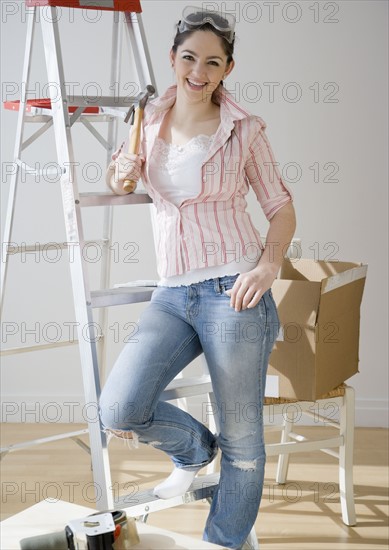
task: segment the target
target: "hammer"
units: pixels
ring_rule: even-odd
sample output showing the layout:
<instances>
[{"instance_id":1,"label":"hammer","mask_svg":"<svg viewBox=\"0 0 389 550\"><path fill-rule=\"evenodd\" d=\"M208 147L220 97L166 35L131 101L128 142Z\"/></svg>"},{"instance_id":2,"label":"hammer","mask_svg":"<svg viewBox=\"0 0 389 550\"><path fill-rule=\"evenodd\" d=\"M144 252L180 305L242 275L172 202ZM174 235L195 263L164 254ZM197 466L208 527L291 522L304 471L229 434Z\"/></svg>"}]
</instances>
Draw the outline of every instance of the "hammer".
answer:
<instances>
[{"instance_id":1,"label":"hammer","mask_svg":"<svg viewBox=\"0 0 389 550\"><path fill-rule=\"evenodd\" d=\"M143 115L144 110L149 97L155 93L155 88L151 85L146 86L146 91L140 94L138 103L138 107L135 112L135 117L133 122L134 126L130 140L128 151L129 154L137 154L138 152L140 139L141 123ZM128 192L132 192L135 188L136 182L126 179L123 185L123 189ZM132 106L125 119L125 122L128 122L130 116L134 111L134 107Z\"/></svg>"}]
</instances>

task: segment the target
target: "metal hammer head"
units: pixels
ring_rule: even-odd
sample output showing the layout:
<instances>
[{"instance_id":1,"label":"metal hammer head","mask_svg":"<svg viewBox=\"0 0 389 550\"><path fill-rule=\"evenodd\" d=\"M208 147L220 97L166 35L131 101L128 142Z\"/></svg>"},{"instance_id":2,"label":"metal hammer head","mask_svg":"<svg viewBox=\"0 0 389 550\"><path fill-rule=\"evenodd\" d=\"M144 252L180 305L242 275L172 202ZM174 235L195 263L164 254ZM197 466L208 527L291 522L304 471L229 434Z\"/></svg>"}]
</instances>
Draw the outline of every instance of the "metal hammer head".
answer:
<instances>
[{"instance_id":1,"label":"metal hammer head","mask_svg":"<svg viewBox=\"0 0 389 550\"><path fill-rule=\"evenodd\" d=\"M142 93L141 97L139 100L139 109L140 107L143 111L149 98L151 96L155 93L155 89L152 85L148 85L146 88L146 91Z\"/></svg>"},{"instance_id":2,"label":"metal hammer head","mask_svg":"<svg viewBox=\"0 0 389 550\"><path fill-rule=\"evenodd\" d=\"M145 107L149 97L153 95L155 92L155 88L151 85L146 86L146 91L142 92L138 95L136 99L138 103L139 109L140 107L143 111ZM127 113L125 118L124 121L127 124L131 117L131 123L129 124L133 124L135 108L133 104Z\"/></svg>"}]
</instances>

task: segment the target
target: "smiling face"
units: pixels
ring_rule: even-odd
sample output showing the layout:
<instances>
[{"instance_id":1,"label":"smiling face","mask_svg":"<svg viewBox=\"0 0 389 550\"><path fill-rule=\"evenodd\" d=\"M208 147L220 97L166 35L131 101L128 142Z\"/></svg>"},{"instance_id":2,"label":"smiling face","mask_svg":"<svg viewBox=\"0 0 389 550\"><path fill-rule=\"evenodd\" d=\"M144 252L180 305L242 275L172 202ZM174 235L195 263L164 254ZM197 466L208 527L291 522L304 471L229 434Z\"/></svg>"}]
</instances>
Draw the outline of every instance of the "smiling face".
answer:
<instances>
[{"instance_id":1,"label":"smiling face","mask_svg":"<svg viewBox=\"0 0 389 550\"><path fill-rule=\"evenodd\" d=\"M177 47L177 53L170 51L170 57L175 69L178 89L183 91L188 100L192 101L205 100L210 100L213 92L224 78L232 71L234 64L234 60L227 64L227 56L221 42L222 39L210 31L195 31L187 37L184 43Z\"/></svg>"}]
</instances>

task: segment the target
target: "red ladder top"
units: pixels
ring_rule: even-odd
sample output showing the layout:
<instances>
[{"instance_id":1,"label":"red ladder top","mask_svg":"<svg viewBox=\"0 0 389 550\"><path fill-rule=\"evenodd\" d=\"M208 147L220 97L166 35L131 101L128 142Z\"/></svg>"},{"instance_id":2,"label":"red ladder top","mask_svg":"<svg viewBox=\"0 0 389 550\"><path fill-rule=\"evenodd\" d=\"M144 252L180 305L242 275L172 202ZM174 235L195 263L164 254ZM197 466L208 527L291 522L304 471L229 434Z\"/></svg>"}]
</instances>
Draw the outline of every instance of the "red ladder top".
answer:
<instances>
[{"instance_id":1,"label":"red ladder top","mask_svg":"<svg viewBox=\"0 0 389 550\"><path fill-rule=\"evenodd\" d=\"M70 8L93 9L97 9L115 11L121 11L141 13L142 11L140 3L140 0L26 0L26 7L41 6L53 6Z\"/></svg>"},{"instance_id":2,"label":"red ladder top","mask_svg":"<svg viewBox=\"0 0 389 550\"><path fill-rule=\"evenodd\" d=\"M50 98L43 98L41 99L28 99L26 103L25 113L31 113L35 114L34 110L42 109L51 110L51 102ZM4 101L2 106L6 109L10 110L19 111L20 105L20 100L15 100L11 101ZM101 112L98 106L89 106L84 108L83 113L88 114L97 114ZM76 106L68 106L69 113L72 113L76 111L78 107Z\"/></svg>"}]
</instances>

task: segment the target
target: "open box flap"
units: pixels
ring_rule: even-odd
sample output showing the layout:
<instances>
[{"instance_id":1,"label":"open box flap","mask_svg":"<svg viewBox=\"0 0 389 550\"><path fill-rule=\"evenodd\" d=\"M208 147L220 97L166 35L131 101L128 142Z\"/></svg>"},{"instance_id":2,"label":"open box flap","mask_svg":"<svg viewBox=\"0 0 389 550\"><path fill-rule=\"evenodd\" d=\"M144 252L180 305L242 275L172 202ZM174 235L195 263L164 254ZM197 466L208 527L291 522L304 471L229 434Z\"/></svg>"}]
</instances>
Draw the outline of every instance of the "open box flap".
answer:
<instances>
[{"instance_id":1,"label":"open box flap","mask_svg":"<svg viewBox=\"0 0 389 550\"><path fill-rule=\"evenodd\" d=\"M284 258L280 271L279 278L304 281L315 281L319 282L345 272L349 270L353 270L354 277L362 277L364 272L366 273L367 266L360 263L350 262L330 261L316 260L304 258L294 259ZM333 284L340 280L338 277ZM346 281L347 276L345 276Z\"/></svg>"},{"instance_id":2,"label":"open box flap","mask_svg":"<svg viewBox=\"0 0 389 550\"><path fill-rule=\"evenodd\" d=\"M322 294L326 293L346 285L353 282L353 281L365 279L367 275L367 265L360 265L359 267L355 267L347 270L343 272L335 274L323 280L322 289Z\"/></svg>"}]
</instances>

